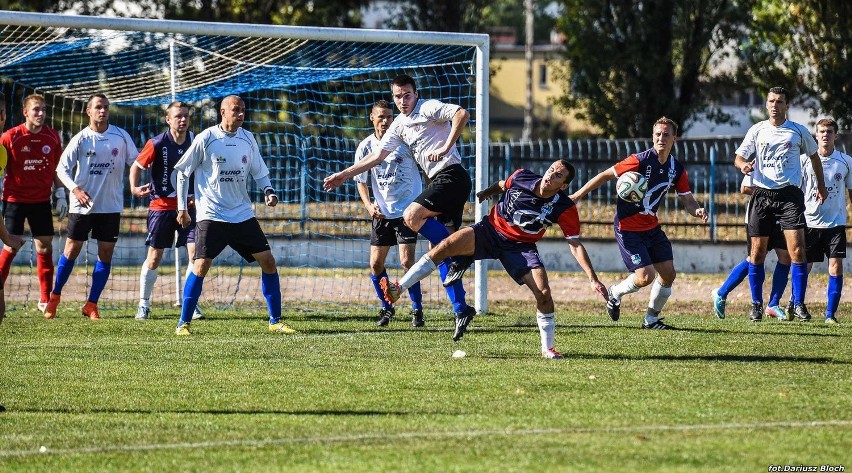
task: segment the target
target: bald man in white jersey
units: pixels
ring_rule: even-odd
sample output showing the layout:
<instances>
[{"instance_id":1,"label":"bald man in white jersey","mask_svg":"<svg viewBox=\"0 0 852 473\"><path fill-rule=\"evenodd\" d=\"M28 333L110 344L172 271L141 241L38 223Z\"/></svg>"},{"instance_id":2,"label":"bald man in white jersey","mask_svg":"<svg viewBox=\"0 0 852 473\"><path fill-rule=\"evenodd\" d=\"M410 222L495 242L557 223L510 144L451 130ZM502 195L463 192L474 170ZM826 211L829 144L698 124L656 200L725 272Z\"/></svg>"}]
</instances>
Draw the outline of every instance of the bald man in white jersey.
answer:
<instances>
[{"instance_id":1,"label":"bald man in white jersey","mask_svg":"<svg viewBox=\"0 0 852 473\"><path fill-rule=\"evenodd\" d=\"M782 87L774 87L768 92L766 104L769 119L753 125L736 151L735 166L744 174L752 173L754 189L749 206L748 233L752 241L748 276L752 295L751 321L762 321L763 311L763 285L765 278L764 263L767 251L769 238L775 226L780 224L784 233L792 263L791 270L793 305L792 315L803 321L808 321L812 318L804 303L808 276L805 249L805 208L804 195L800 187L802 175L800 155L806 154L813 164L816 189L814 197L818 202L825 201L827 193L816 142L804 126L788 120L789 94Z\"/></svg>"},{"instance_id":2,"label":"bald man in white jersey","mask_svg":"<svg viewBox=\"0 0 852 473\"><path fill-rule=\"evenodd\" d=\"M404 211L403 220L406 226L424 236L435 246L461 227L464 206L468 200L472 187L470 175L461 163L461 158L456 143L469 119L469 112L457 105L420 98L413 78L404 74L392 79L391 88L394 101L400 112L380 141L380 148L343 171L328 176L324 181L323 188L328 191L339 186L348 179L379 164L392 152L404 144L408 145L417 162L427 175L430 181L426 188ZM454 340L460 340L477 311L466 304L461 277L464 271L474 260L470 257L459 257L439 262L438 268L455 314ZM386 277L380 282L385 285L391 284Z\"/></svg>"},{"instance_id":3,"label":"bald man in white jersey","mask_svg":"<svg viewBox=\"0 0 852 473\"><path fill-rule=\"evenodd\" d=\"M252 133L242 128L245 117L245 103L240 97L232 95L223 99L220 107L221 123L206 129L196 136L182 158L175 165L177 174L178 221L185 229L191 222L187 201L189 177L195 175L196 243L193 266L185 282L181 314L176 330L178 336L190 336L189 325L201 294L203 281L215 258L229 245L248 262L257 261L261 269L261 290L269 309L269 332L291 334L296 332L281 320L281 291L276 264L267 240L254 214L247 187L250 176L264 192L266 206L277 206L278 199L269 177L269 171L261 156L259 147Z\"/></svg>"},{"instance_id":4,"label":"bald man in white jersey","mask_svg":"<svg viewBox=\"0 0 852 473\"><path fill-rule=\"evenodd\" d=\"M824 118L817 122L816 129L819 156L829 196L821 202L818 198L818 182L809 156L801 155L803 174L802 187L805 197L805 218L807 226L805 239L808 271L812 269L813 263L822 262L827 255L829 279L826 295L827 304L824 321L828 324L837 324L836 313L842 293L843 279L843 260L846 254L847 193L852 200L852 157L835 149L835 143L839 126L833 119Z\"/></svg>"},{"instance_id":5,"label":"bald man in white jersey","mask_svg":"<svg viewBox=\"0 0 852 473\"><path fill-rule=\"evenodd\" d=\"M97 303L109 277L113 252L118 238L121 212L124 206L123 194L126 169L133 164L138 154L137 148L126 131L109 123L109 101L105 95L99 93L91 96L86 107L86 113L90 120L89 126L73 137L63 152L55 173L66 188L71 189L66 244L57 264L54 286L43 313L45 318L52 318L56 316L62 290L72 271L74 263L89 235L98 241L98 258L92 274L92 283L87 301L82 309L82 315L93 320L100 319Z\"/></svg>"}]
</instances>

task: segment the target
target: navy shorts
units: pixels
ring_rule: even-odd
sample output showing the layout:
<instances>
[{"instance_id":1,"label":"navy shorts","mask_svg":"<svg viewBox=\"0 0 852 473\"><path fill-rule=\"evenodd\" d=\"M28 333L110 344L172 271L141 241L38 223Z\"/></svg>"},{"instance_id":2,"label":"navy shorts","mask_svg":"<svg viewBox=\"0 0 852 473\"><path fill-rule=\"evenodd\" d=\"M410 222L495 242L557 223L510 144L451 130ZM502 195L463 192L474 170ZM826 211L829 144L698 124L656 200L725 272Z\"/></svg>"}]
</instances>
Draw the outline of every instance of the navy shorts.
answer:
<instances>
[{"instance_id":1,"label":"navy shorts","mask_svg":"<svg viewBox=\"0 0 852 473\"><path fill-rule=\"evenodd\" d=\"M824 257L845 259L846 253L846 235L845 226L840 226L829 228L806 228L805 232L806 254L807 263L816 263L824 261Z\"/></svg>"},{"instance_id":2,"label":"navy shorts","mask_svg":"<svg viewBox=\"0 0 852 473\"><path fill-rule=\"evenodd\" d=\"M404 224L402 217L392 219L378 219L374 218L372 222L371 241L371 246L395 246L398 244L414 244L417 240L417 233L412 230Z\"/></svg>"},{"instance_id":3,"label":"navy shorts","mask_svg":"<svg viewBox=\"0 0 852 473\"><path fill-rule=\"evenodd\" d=\"M619 230L616 222L615 229L615 237L621 253L622 258L628 270L632 272L639 268L666 261L673 260L673 253L671 244L663 230L658 226L653 229L645 231L623 231Z\"/></svg>"},{"instance_id":4,"label":"navy shorts","mask_svg":"<svg viewBox=\"0 0 852 473\"><path fill-rule=\"evenodd\" d=\"M195 229L196 225L194 208L189 210L191 221L190 225L186 228L182 228L177 221L177 210L149 210L148 214L147 223L148 234L146 240L146 245L158 249L170 248L173 244L177 247L186 246L187 242L194 243L195 239ZM175 232L177 232L177 242L175 243Z\"/></svg>"},{"instance_id":5,"label":"navy shorts","mask_svg":"<svg viewBox=\"0 0 852 473\"><path fill-rule=\"evenodd\" d=\"M196 226L196 236L195 259L204 258L213 259L217 256L229 245L248 262L255 262L254 254L270 250L269 243L256 218L251 219L238 223L232 223L206 220L198 222Z\"/></svg>"},{"instance_id":6,"label":"navy shorts","mask_svg":"<svg viewBox=\"0 0 852 473\"><path fill-rule=\"evenodd\" d=\"M491 259L496 259L500 261L509 275L520 285L524 284L522 278L534 268L544 268L535 243L511 241L495 230L486 218L471 226L475 236L475 251L474 260Z\"/></svg>"},{"instance_id":7,"label":"navy shorts","mask_svg":"<svg viewBox=\"0 0 852 473\"><path fill-rule=\"evenodd\" d=\"M805 207L804 200L804 195L801 189L795 186L787 186L779 189L766 189L755 187L749 204L748 225L748 234L754 236L770 236L777 226L784 230L794 230L806 228L804 216Z\"/></svg>"},{"instance_id":8,"label":"navy shorts","mask_svg":"<svg viewBox=\"0 0 852 473\"><path fill-rule=\"evenodd\" d=\"M47 236L53 236L54 234L52 207L50 202L36 203L21 203L2 201L2 212L7 230L11 235L23 235L25 221L28 223L31 233L34 237Z\"/></svg>"},{"instance_id":9,"label":"navy shorts","mask_svg":"<svg viewBox=\"0 0 852 473\"><path fill-rule=\"evenodd\" d=\"M120 225L120 213L105 213L87 214L69 213L66 233L69 239L77 241L87 241L90 233L93 239L103 242L107 242L116 243L118 238Z\"/></svg>"},{"instance_id":10,"label":"navy shorts","mask_svg":"<svg viewBox=\"0 0 852 473\"><path fill-rule=\"evenodd\" d=\"M422 193L416 197L414 201L430 210L441 214L438 219L443 224L451 227L455 230L461 228L464 206L468 201L472 187L471 176L461 164L455 164L441 170L432 178L430 183Z\"/></svg>"}]
</instances>

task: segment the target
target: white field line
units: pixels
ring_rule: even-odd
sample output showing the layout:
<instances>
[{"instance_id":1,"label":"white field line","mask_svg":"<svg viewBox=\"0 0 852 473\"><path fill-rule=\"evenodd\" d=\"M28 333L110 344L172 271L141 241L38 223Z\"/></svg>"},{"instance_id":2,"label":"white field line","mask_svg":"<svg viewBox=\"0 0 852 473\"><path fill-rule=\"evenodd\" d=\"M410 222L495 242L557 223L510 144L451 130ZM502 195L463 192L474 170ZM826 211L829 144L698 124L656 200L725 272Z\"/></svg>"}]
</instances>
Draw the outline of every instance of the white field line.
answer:
<instances>
[{"instance_id":1,"label":"white field line","mask_svg":"<svg viewBox=\"0 0 852 473\"><path fill-rule=\"evenodd\" d=\"M213 448L222 447L259 447L281 445L330 443L349 443L419 439L443 439L477 437L502 436L515 437L549 435L630 433L682 431L760 430L790 428L852 427L852 420L827 420L823 421L788 421L744 423L652 425L588 428L578 427L543 429L497 429L432 432L368 433L363 434L269 439L251 439L130 445L118 445L91 447L56 449L49 448L28 450L0 450L0 457L17 457L49 454L54 455L72 455L97 453L136 452L181 449Z\"/></svg>"}]
</instances>

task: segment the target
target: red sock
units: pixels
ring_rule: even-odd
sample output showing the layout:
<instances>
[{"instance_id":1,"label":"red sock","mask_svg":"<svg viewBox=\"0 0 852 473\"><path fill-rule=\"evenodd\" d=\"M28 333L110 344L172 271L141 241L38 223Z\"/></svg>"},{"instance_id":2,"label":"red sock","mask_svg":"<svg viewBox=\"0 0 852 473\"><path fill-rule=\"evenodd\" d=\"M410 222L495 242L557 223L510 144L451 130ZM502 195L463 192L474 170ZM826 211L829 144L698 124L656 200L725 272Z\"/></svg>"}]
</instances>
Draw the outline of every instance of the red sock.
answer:
<instances>
[{"instance_id":1,"label":"red sock","mask_svg":"<svg viewBox=\"0 0 852 473\"><path fill-rule=\"evenodd\" d=\"M41 296L40 297L40 302L47 302L53 286L54 270L54 265L52 259L52 255L47 253L43 254L37 254L37 272L39 283Z\"/></svg>"},{"instance_id":2,"label":"red sock","mask_svg":"<svg viewBox=\"0 0 852 473\"><path fill-rule=\"evenodd\" d=\"M15 254L9 251L4 247L0 253L0 277L4 285L9 274L12 262L15 256Z\"/></svg>"}]
</instances>

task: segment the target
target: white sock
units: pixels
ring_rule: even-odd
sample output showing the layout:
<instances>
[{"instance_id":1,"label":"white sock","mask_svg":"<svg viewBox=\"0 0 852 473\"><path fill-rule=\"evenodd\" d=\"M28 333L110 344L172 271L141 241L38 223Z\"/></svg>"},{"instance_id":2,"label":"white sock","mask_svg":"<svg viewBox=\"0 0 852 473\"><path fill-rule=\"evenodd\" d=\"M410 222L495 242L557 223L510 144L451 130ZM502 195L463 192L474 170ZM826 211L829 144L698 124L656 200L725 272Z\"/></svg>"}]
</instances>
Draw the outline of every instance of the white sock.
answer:
<instances>
[{"instance_id":1,"label":"white sock","mask_svg":"<svg viewBox=\"0 0 852 473\"><path fill-rule=\"evenodd\" d=\"M554 348L555 328L554 313L549 313L545 314L537 311L536 316L538 326L540 331L542 351L545 351Z\"/></svg>"},{"instance_id":2,"label":"white sock","mask_svg":"<svg viewBox=\"0 0 852 473\"><path fill-rule=\"evenodd\" d=\"M614 285L610 288L610 297L613 297L619 300L625 295L630 294L636 292L641 288L634 283L634 275L632 272L630 275L618 284Z\"/></svg>"},{"instance_id":3,"label":"white sock","mask_svg":"<svg viewBox=\"0 0 852 473\"><path fill-rule=\"evenodd\" d=\"M153 290L154 284L158 276L158 269L150 269L143 263L140 277L140 306L149 308L151 295Z\"/></svg>"},{"instance_id":4,"label":"white sock","mask_svg":"<svg viewBox=\"0 0 852 473\"><path fill-rule=\"evenodd\" d=\"M661 312L672 292L671 286L667 287L662 285L659 279L655 278L650 291L649 308L653 309L657 313Z\"/></svg>"},{"instance_id":5,"label":"white sock","mask_svg":"<svg viewBox=\"0 0 852 473\"><path fill-rule=\"evenodd\" d=\"M430 274L438 268L433 261L429 258L428 254L424 254L402 277L399 281L400 291L406 290Z\"/></svg>"}]
</instances>

